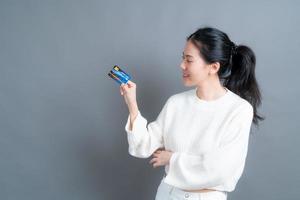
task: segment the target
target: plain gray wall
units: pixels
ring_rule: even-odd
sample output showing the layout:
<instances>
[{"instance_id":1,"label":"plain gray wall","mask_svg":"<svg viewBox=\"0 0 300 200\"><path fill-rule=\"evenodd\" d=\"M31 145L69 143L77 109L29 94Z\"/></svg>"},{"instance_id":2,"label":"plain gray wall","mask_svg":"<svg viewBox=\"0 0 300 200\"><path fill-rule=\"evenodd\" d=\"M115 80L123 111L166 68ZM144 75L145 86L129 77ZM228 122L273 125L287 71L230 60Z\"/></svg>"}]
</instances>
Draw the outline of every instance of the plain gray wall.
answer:
<instances>
[{"instance_id":1,"label":"plain gray wall","mask_svg":"<svg viewBox=\"0 0 300 200\"><path fill-rule=\"evenodd\" d=\"M256 75L263 95L263 103L259 111L266 119L251 137L245 171L234 192L229 194L229 199L242 199L246 200L259 199L299 199L300 178L299 174L300 162L298 149L300 124L299 119L300 108L296 103L300 97L298 83L300 43L299 36L300 3L296 1L135 1L74 1L69 0L45 1L28 1L0 0L0 123L1 127L0 150L0 199L6 200L59 199L70 200L95 199L153 199L164 170L160 168L153 169L146 159L134 158L128 154L128 144L124 128L128 113L127 107L120 93L118 84L108 77L107 73L114 64L119 64L126 71L130 73L137 84L137 96L140 110L149 122L155 119L166 100L172 94L189 89L183 86L181 78L180 61L186 37L198 28L206 25L221 29L237 44L244 43L253 49L257 57Z\"/></svg>"}]
</instances>

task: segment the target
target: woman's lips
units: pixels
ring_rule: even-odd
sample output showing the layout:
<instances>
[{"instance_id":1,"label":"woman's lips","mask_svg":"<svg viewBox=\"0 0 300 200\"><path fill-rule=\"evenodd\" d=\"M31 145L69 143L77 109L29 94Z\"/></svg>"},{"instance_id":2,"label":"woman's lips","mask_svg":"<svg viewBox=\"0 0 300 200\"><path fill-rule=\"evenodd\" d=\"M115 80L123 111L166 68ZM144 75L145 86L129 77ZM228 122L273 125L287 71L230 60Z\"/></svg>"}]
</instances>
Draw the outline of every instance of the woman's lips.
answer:
<instances>
[{"instance_id":1,"label":"woman's lips","mask_svg":"<svg viewBox=\"0 0 300 200\"><path fill-rule=\"evenodd\" d=\"M191 75L184 73L181 75L184 77L189 77Z\"/></svg>"}]
</instances>

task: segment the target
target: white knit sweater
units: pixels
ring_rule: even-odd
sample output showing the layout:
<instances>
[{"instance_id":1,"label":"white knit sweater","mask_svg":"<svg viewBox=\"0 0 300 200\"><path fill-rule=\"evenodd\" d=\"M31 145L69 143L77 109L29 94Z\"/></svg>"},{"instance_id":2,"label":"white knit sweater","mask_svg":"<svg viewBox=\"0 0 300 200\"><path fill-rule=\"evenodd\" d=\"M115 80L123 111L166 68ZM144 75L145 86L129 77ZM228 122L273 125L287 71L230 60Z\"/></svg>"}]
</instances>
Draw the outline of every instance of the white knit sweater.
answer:
<instances>
[{"instance_id":1,"label":"white knit sweater","mask_svg":"<svg viewBox=\"0 0 300 200\"><path fill-rule=\"evenodd\" d=\"M253 108L250 103L228 89L224 95L213 101L207 101L199 98L196 93L197 87L183 92L175 94L169 97L155 121L148 124L146 119L142 116L139 109L136 119L133 121L132 131L129 130L130 122L129 114L125 128L129 145L129 154L135 157L142 158L149 158L157 148L164 148L173 152L169 164L165 166L166 177L163 181L178 188L187 190L200 189L204 188L230 192L234 190L237 183L242 174L245 164L247 154L249 135L253 117Z\"/></svg>"}]
</instances>

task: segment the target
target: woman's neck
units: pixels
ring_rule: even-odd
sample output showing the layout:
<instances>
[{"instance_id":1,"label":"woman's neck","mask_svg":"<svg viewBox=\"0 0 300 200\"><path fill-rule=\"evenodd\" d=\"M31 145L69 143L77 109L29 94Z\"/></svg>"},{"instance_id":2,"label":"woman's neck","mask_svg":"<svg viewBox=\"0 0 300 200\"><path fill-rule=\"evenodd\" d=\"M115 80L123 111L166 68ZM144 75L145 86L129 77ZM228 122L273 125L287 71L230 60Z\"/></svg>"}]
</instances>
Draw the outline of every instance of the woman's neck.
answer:
<instances>
[{"instance_id":1,"label":"woman's neck","mask_svg":"<svg viewBox=\"0 0 300 200\"><path fill-rule=\"evenodd\" d=\"M216 82L211 82L201 83L201 85L197 85L197 96L201 99L205 100L206 101L212 101L219 98L220 97L226 94L227 90L225 88L218 80L218 82L214 81Z\"/></svg>"}]
</instances>

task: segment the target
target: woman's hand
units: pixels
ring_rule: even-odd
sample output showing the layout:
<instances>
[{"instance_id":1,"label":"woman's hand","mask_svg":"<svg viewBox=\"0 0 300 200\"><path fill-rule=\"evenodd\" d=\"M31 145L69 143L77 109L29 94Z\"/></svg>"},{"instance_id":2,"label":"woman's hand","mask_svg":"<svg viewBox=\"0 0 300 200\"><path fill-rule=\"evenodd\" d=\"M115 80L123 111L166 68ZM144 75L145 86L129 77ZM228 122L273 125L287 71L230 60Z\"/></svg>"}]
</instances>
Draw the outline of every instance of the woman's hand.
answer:
<instances>
[{"instance_id":1,"label":"woman's hand","mask_svg":"<svg viewBox=\"0 0 300 200\"><path fill-rule=\"evenodd\" d=\"M159 166L161 166L168 165L171 157L173 153L173 152L166 150L157 150L152 154L153 156L154 157L150 160L149 164L153 164L153 168L155 168Z\"/></svg>"},{"instance_id":2,"label":"woman's hand","mask_svg":"<svg viewBox=\"0 0 300 200\"><path fill-rule=\"evenodd\" d=\"M136 84L133 82L129 80L127 83L127 84L122 83L120 86L120 92L122 96L124 96L125 101L129 108L130 107L135 106L137 105L136 98Z\"/></svg>"}]
</instances>

